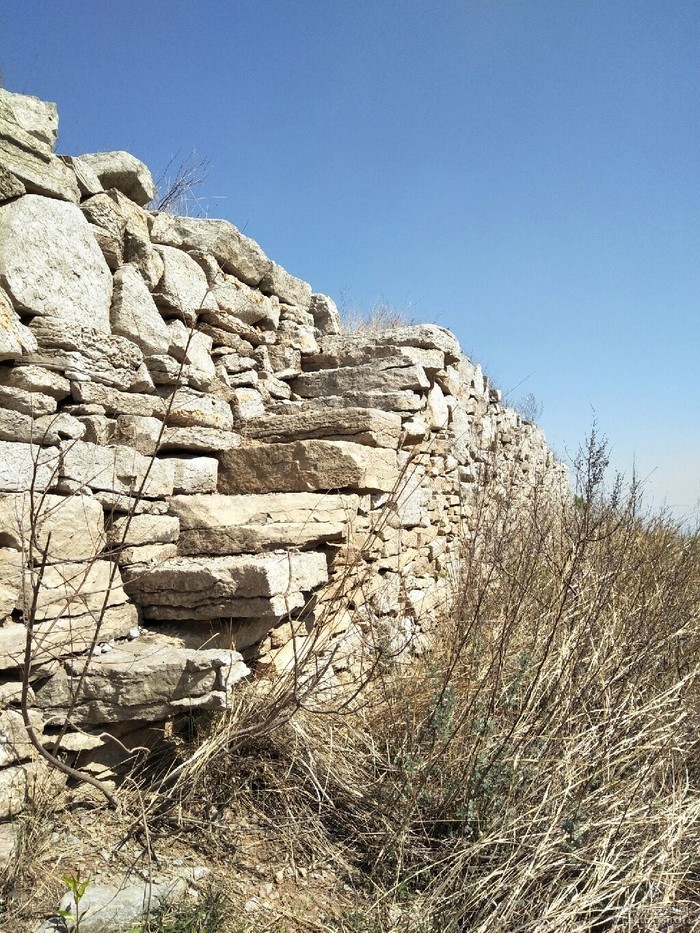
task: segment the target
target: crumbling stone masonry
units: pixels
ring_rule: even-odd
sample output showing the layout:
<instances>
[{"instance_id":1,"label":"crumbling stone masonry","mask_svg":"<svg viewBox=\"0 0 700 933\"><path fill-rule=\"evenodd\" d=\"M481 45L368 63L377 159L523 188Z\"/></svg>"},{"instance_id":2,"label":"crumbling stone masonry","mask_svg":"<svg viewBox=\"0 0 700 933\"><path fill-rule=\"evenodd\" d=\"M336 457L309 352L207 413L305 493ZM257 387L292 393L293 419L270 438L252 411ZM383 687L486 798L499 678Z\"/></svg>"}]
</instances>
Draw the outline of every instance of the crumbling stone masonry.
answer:
<instances>
[{"instance_id":1,"label":"crumbling stone masonry","mask_svg":"<svg viewBox=\"0 0 700 933\"><path fill-rule=\"evenodd\" d=\"M375 631L404 654L424 650L434 636L434 609L449 599L449 581L478 484L513 476L522 493L542 478L559 485L564 475L537 428L506 407L448 330L423 324L361 334L343 334L334 302L284 270L228 221L174 216L147 209L156 192L148 168L125 151L60 157L54 153L58 122L55 105L0 89L0 820L21 809L28 784L46 767L29 741L20 710L21 670L29 658L29 712L34 731L49 745L70 713L71 724L60 745L96 774L113 765L120 750L108 736L131 748L142 744L171 718L191 708L226 709L240 681L255 669L273 677L297 661L307 644L326 654L329 675L342 679ZM75 691L87 657L92 657L79 692Z\"/></svg>"}]
</instances>

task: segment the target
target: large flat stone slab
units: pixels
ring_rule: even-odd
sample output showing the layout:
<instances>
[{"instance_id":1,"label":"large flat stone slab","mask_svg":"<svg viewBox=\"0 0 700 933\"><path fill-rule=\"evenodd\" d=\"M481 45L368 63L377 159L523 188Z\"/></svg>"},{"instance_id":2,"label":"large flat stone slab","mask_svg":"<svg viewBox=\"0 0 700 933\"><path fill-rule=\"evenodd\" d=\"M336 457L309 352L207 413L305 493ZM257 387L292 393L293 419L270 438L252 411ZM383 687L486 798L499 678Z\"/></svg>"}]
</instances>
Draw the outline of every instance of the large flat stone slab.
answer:
<instances>
[{"instance_id":1,"label":"large flat stone slab","mask_svg":"<svg viewBox=\"0 0 700 933\"><path fill-rule=\"evenodd\" d=\"M292 391L303 398L342 395L346 393L379 391L384 392L396 392L407 390L423 392L429 389L430 383L422 366L414 365L393 365L382 368L375 363L356 366L327 369L302 373L290 383ZM399 362L398 358L392 358L391 363Z\"/></svg>"},{"instance_id":2,"label":"large flat stone slab","mask_svg":"<svg viewBox=\"0 0 700 933\"><path fill-rule=\"evenodd\" d=\"M46 495L36 498L32 514L32 498L29 493L0 495L0 546L16 548L29 554L31 540L34 559L54 563L58 561L88 561L99 553L105 545L104 516L102 506L90 496L75 495L71 496Z\"/></svg>"},{"instance_id":3,"label":"large flat stone slab","mask_svg":"<svg viewBox=\"0 0 700 933\"><path fill-rule=\"evenodd\" d=\"M459 343L452 332L435 324L415 324L369 332L361 332L336 336L330 335L322 339L322 352L335 352L342 351L353 341L359 346L376 346L411 347L441 350L450 361L459 361L462 355Z\"/></svg>"},{"instance_id":4,"label":"large flat stone slab","mask_svg":"<svg viewBox=\"0 0 700 933\"><path fill-rule=\"evenodd\" d=\"M112 292L112 275L84 216L76 205L37 195L27 195L19 199L0 205L0 278L17 311L54 319L63 322L87 325L102 333L110 333L110 307Z\"/></svg>"},{"instance_id":5,"label":"large flat stone slab","mask_svg":"<svg viewBox=\"0 0 700 933\"><path fill-rule=\"evenodd\" d=\"M327 561L323 554L315 552L275 552L266 554L197 558L184 557L162 562L145 573L125 567L126 590L134 601L140 605L146 619L202 619L268 617L271 623L304 604L303 593L308 593L328 581Z\"/></svg>"},{"instance_id":6,"label":"large flat stone slab","mask_svg":"<svg viewBox=\"0 0 700 933\"><path fill-rule=\"evenodd\" d=\"M146 498L157 498L172 495L174 476L173 466L166 461L153 460L126 446L104 447L90 443L77 441L64 444L61 471L61 477L87 488L129 495L140 495Z\"/></svg>"},{"instance_id":7,"label":"large flat stone slab","mask_svg":"<svg viewBox=\"0 0 700 933\"><path fill-rule=\"evenodd\" d=\"M238 652L221 649L196 650L175 645L172 640L157 634L149 634L130 642L120 644L105 654L96 655L89 666L75 712L74 721L87 724L135 720L161 720L188 707L226 709L233 686L250 672ZM69 707L82 666L81 660L69 661L65 664L65 673L53 677L35 693L38 708L50 709L60 716L62 709Z\"/></svg>"},{"instance_id":8,"label":"large flat stone slab","mask_svg":"<svg viewBox=\"0 0 700 933\"><path fill-rule=\"evenodd\" d=\"M44 491L55 482L58 474L60 462L57 450L43 448L29 443L16 443L8 441L0 441L0 491L21 492L33 489L39 492Z\"/></svg>"},{"instance_id":9,"label":"large flat stone slab","mask_svg":"<svg viewBox=\"0 0 700 933\"><path fill-rule=\"evenodd\" d=\"M146 205L156 196L156 189L150 172L146 165L131 154L125 151L104 151L100 152L83 154L78 158L94 171L104 188L116 188L141 207Z\"/></svg>"},{"instance_id":10,"label":"large flat stone slab","mask_svg":"<svg viewBox=\"0 0 700 933\"><path fill-rule=\"evenodd\" d=\"M395 451L342 441L308 440L285 444L262 444L247 446L222 454L220 461L219 488L221 492L231 494L279 492L306 492L341 489L392 491L398 479L397 455Z\"/></svg>"},{"instance_id":11,"label":"large flat stone slab","mask_svg":"<svg viewBox=\"0 0 700 933\"><path fill-rule=\"evenodd\" d=\"M324 410L303 407L298 412L285 415L264 415L247 421L245 425L245 436L274 443L281 443L309 439L347 440L374 447L385 447L395 449L400 445L402 427L400 414L382 411L378 409L352 408Z\"/></svg>"},{"instance_id":12,"label":"large flat stone slab","mask_svg":"<svg viewBox=\"0 0 700 933\"><path fill-rule=\"evenodd\" d=\"M352 495L343 496L312 493L274 493L265 495L237 496L214 495L174 496L170 503L170 509L181 521L181 535L178 547L180 553L189 555L206 554L218 555L252 553L284 547L304 547L343 539L347 524L357 512L359 497Z\"/></svg>"}]
</instances>

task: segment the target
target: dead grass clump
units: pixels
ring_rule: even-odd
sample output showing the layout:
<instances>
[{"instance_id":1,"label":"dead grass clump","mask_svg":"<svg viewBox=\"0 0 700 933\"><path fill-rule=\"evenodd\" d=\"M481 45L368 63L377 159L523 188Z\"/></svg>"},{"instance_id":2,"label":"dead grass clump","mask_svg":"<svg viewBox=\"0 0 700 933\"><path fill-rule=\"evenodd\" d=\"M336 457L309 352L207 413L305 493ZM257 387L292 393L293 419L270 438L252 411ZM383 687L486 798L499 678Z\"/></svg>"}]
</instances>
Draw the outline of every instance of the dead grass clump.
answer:
<instances>
[{"instance_id":1,"label":"dead grass clump","mask_svg":"<svg viewBox=\"0 0 700 933\"><path fill-rule=\"evenodd\" d=\"M593 437L579 463L577 497L557 504L535 491L526 509L506 490L481 502L464 542L460 581L454 604L444 617L439 648L411 665L382 665L350 706L302 707L264 737L218 744L215 768L184 776L178 804L186 809L211 796L215 779L217 807L258 817L289 861L314 855L332 865L355 890L359 908L342 913L325 930L516 931L690 930L700 928L700 701L700 539L664 516L643 515L638 488L604 487L605 450Z\"/></svg>"},{"instance_id":2,"label":"dead grass clump","mask_svg":"<svg viewBox=\"0 0 700 933\"><path fill-rule=\"evenodd\" d=\"M401 327L416 323L415 318L407 312L393 307L385 301L381 301L374 304L368 312L355 309L341 311L341 325L344 333L372 333L393 328Z\"/></svg>"}]
</instances>

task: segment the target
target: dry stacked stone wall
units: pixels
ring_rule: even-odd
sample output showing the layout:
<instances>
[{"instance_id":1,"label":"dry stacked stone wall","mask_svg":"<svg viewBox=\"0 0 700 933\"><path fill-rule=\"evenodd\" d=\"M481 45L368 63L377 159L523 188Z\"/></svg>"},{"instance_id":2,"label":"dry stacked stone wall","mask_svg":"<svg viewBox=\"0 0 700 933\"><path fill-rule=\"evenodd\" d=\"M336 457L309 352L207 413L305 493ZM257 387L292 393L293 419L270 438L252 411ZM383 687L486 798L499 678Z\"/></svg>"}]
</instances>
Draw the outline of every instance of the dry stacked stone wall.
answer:
<instances>
[{"instance_id":1,"label":"dry stacked stone wall","mask_svg":"<svg viewBox=\"0 0 700 933\"><path fill-rule=\"evenodd\" d=\"M147 745L170 719L193 708L226 709L241 680L258 671L272 677L296 664L310 646L325 661L327 674L341 681L370 643L388 645L402 655L425 650L432 638L436 607L444 606L476 487L508 477L523 494L544 477L559 484L563 476L538 429L507 408L449 331L434 325L414 325L361 334L342 334L336 305L268 258L259 246L226 221L175 216L147 209L156 192L148 168L125 151L58 157L54 152L58 121L54 105L0 89L0 820L20 810L29 785L46 767L30 741L22 714L22 670L31 729L49 748L69 718L60 746L73 763L103 775L129 747Z\"/></svg>"}]
</instances>

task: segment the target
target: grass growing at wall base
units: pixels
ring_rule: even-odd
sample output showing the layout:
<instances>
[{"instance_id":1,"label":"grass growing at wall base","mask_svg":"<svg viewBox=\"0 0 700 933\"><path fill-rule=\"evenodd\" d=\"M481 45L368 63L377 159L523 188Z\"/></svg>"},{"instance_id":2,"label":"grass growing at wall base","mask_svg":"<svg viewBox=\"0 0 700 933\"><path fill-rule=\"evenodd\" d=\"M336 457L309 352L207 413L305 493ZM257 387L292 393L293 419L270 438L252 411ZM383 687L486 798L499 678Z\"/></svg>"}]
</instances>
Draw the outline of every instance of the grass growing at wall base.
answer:
<instances>
[{"instance_id":1,"label":"grass growing at wall base","mask_svg":"<svg viewBox=\"0 0 700 933\"><path fill-rule=\"evenodd\" d=\"M269 735L221 745L207 767L182 782L177 802L216 833L216 819L255 814L267 828L279 858L293 863L314 858L332 866L345 885L334 912L320 923L309 916L288 928L352 931L523 931L692 930L700 926L700 539L664 516L644 516L638 488L605 487L606 450L593 437L578 465L578 498L555 503L535 489L528 508L517 505L507 488L481 503L462 549L461 574L454 603L441 622L442 637L435 651L408 664L380 664L352 704L300 709Z\"/></svg>"}]
</instances>

